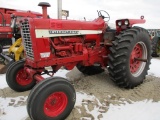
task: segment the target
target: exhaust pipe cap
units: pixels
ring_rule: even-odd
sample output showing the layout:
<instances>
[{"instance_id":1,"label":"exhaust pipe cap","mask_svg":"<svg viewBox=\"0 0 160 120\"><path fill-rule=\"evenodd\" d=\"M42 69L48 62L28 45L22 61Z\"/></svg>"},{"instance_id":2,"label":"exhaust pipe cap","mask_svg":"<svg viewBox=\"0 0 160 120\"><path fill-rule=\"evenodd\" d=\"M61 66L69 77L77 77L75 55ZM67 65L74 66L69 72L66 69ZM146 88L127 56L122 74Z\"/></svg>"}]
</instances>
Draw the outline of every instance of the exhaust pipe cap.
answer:
<instances>
[{"instance_id":1,"label":"exhaust pipe cap","mask_svg":"<svg viewBox=\"0 0 160 120\"><path fill-rule=\"evenodd\" d=\"M50 7L52 6L47 2L41 2L37 5L39 6L43 6Z\"/></svg>"}]
</instances>

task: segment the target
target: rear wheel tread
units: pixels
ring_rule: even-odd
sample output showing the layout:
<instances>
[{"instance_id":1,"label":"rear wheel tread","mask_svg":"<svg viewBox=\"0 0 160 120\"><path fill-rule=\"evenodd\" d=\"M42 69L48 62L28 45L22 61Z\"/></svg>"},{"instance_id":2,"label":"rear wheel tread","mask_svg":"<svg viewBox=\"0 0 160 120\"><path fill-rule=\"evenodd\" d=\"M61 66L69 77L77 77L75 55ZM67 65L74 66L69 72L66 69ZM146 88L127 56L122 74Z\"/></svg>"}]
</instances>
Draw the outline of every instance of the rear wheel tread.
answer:
<instances>
[{"instance_id":1,"label":"rear wheel tread","mask_svg":"<svg viewBox=\"0 0 160 120\"><path fill-rule=\"evenodd\" d=\"M118 40L116 36L114 43L119 43L117 44L113 44L113 46L109 49L112 49L111 53L110 52L109 57L108 66L109 66L108 70L110 74L109 74L111 78L118 86L126 88L131 88L135 87L143 82L143 80L145 77L149 68L150 61L151 57L151 53L150 40L148 32L142 28L138 27L134 27L132 28L127 30L122 33L123 34L118 35ZM130 57L129 52L133 48L130 48L135 46L133 45L139 42L139 40L145 44L148 53L147 56L148 61L145 66L144 71L143 69L142 73L136 78L141 80L134 81L135 78L131 75L127 75L132 73L128 73L128 71L131 71L127 69L131 69L126 65L128 64L127 59L128 61ZM115 50L114 53L112 51Z\"/></svg>"}]
</instances>

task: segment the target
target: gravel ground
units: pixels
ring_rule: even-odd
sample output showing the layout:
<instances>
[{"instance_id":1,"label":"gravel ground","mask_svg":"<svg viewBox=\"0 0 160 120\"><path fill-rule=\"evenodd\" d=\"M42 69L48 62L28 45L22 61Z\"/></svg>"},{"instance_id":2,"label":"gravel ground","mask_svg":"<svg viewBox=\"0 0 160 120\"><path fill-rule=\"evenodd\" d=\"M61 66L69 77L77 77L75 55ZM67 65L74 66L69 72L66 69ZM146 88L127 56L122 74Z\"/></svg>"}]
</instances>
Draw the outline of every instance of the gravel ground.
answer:
<instances>
[{"instance_id":1,"label":"gravel ground","mask_svg":"<svg viewBox=\"0 0 160 120\"><path fill-rule=\"evenodd\" d=\"M139 85L139 86L129 90L121 88L120 88L113 83L109 78L108 72L106 71L103 73L97 75L91 76L85 76L76 69L74 69L70 73L69 72L67 76L71 78L74 82L75 87L77 91L81 91L86 93L90 95L94 95L97 99L98 97L99 102L103 104L103 106L100 106L100 113L107 112L109 104L115 104L119 105L120 104L124 104L124 101L127 101L128 103L145 100L146 99L150 100L151 98L154 102L159 101L160 101L160 79L156 77L151 76L147 76L143 84ZM85 107L85 103L83 106L79 108L82 112L80 115L77 110L75 108L67 120L73 120L78 119L83 116L93 118L93 116L92 116L86 112L87 110ZM87 105L89 110L92 111L94 106L98 106L98 104L96 100L92 102L88 101ZM101 114L99 114L98 118L102 117L101 116ZM79 79L78 77L79 75Z\"/></svg>"},{"instance_id":2,"label":"gravel ground","mask_svg":"<svg viewBox=\"0 0 160 120\"><path fill-rule=\"evenodd\" d=\"M100 119L102 117L101 113L103 113L107 112L109 108L109 104L117 104L115 105L123 104L127 101L128 103L145 100L146 99L150 100L151 99L156 102L156 101L160 101L160 81L158 77L148 76L146 78L144 82L144 83L137 87L129 90L117 87L109 78L108 72L106 71L100 74L91 76L86 76L81 73L75 68L73 70L68 73L67 74L67 78L72 81L76 90L76 92L84 92L89 95L94 95L96 99L92 101L88 100L84 100L82 106L75 106L75 107L70 115L66 120L80 120L81 116L82 117L84 118L81 120L88 120L84 117L89 117L94 120L94 118L93 114L90 114L90 110L91 111L97 106L99 110L99 115L96 117ZM28 95L30 91L25 92L21 93L18 93L12 90L8 87L7 88L1 89L0 92L0 96L5 98L10 97L25 96L23 97L28 96ZM25 105L27 100L23 100L19 102L21 105ZM28 117L26 120L30 120ZM14 101L13 100L11 105L12 105Z\"/></svg>"}]
</instances>

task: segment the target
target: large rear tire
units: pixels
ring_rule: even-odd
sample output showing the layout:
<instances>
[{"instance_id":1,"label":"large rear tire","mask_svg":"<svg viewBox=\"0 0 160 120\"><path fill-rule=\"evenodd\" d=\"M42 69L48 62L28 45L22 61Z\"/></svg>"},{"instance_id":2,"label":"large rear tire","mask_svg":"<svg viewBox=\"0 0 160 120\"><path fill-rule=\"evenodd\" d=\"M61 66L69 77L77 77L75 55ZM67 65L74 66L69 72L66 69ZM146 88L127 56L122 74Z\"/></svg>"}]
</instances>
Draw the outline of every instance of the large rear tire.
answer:
<instances>
[{"instance_id":1,"label":"large rear tire","mask_svg":"<svg viewBox=\"0 0 160 120\"><path fill-rule=\"evenodd\" d=\"M109 63L108 61L109 68L108 68L111 80L113 80L118 86L126 88L133 88L141 84L145 78L146 74L147 76L147 71L148 71L151 58L151 49L150 38L148 33L145 29L137 27L133 27L133 28L127 30L117 36L116 37L114 42L113 40L113 45L110 50L111 50L111 53L109 55ZM143 62L145 61L146 59L146 62ZM140 60L141 58L141 62Z\"/></svg>"},{"instance_id":2,"label":"large rear tire","mask_svg":"<svg viewBox=\"0 0 160 120\"><path fill-rule=\"evenodd\" d=\"M74 106L76 99L76 93L73 86L65 79L60 77L52 77L42 81L35 86L31 91L28 97L27 104L27 110L29 115L31 119L36 120L64 120L71 112Z\"/></svg>"},{"instance_id":3,"label":"large rear tire","mask_svg":"<svg viewBox=\"0 0 160 120\"><path fill-rule=\"evenodd\" d=\"M160 38L156 36L152 39L152 57L159 57L160 51Z\"/></svg>"},{"instance_id":4,"label":"large rear tire","mask_svg":"<svg viewBox=\"0 0 160 120\"><path fill-rule=\"evenodd\" d=\"M83 66L80 64L79 64L76 66L78 70L84 74L89 75L93 75L98 74L104 72L104 68L103 70L100 66L92 66L94 65L90 66Z\"/></svg>"},{"instance_id":5,"label":"large rear tire","mask_svg":"<svg viewBox=\"0 0 160 120\"><path fill-rule=\"evenodd\" d=\"M36 81L31 78L29 78L27 73L25 72L24 67L24 62L25 62L24 60L20 60L20 61L15 62L11 64L7 70L6 75L6 80L9 87L14 90L18 92L21 92L26 91L31 89L35 86L36 82Z\"/></svg>"}]
</instances>

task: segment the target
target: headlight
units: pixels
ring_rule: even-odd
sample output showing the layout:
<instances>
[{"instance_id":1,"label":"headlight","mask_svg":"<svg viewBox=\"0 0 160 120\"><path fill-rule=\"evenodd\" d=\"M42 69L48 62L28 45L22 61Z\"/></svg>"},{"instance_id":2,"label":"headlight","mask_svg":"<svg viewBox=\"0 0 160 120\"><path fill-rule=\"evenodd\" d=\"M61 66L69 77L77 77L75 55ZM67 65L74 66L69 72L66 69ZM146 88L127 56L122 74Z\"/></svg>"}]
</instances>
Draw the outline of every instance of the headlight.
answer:
<instances>
[{"instance_id":1,"label":"headlight","mask_svg":"<svg viewBox=\"0 0 160 120\"><path fill-rule=\"evenodd\" d=\"M127 21L126 19L124 22L125 25L128 25L129 23L128 19Z\"/></svg>"},{"instance_id":2,"label":"headlight","mask_svg":"<svg viewBox=\"0 0 160 120\"><path fill-rule=\"evenodd\" d=\"M121 26L122 25L122 21L119 21L118 24L118 26Z\"/></svg>"}]
</instances>

